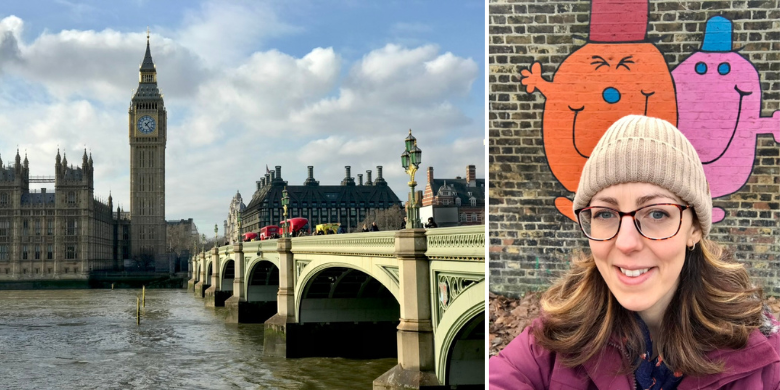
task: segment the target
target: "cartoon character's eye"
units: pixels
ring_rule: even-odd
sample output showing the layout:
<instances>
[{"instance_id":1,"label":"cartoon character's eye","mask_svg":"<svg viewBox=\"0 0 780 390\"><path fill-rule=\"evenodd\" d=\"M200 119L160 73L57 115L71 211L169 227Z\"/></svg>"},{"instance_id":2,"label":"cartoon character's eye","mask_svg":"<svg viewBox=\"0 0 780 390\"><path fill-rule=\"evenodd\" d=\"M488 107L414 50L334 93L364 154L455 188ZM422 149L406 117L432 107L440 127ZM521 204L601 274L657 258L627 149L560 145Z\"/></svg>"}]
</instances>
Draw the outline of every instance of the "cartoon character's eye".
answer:
<instances>
[{"instance_id":1,"label":"cartoon character's eye","mask_svg":"<svg viewBox=\"0 0 780 390\"><path fill-rule=\"evenodd\" d=\"M599 65L593 70L596 70L603 66L611 67L610 66L610 65L603 57L599 56L595 55L597 56L592 56L593 62L591 62L591 65Z\"/></svg>"},{"instance_id":2,"label":"cartoon character's eye","mask_svg":"<svg viewBox=\"0 0 780 390\"><path fill-rule=\"evenodd\" d=\"M619 101L621 97L620 92L616 89L612 87L607 87L603 92L603 99L608 103L613 104Z\"/></svg>"},{"instance_id":3,"label":"cartoon character's eye","mask_svg":"<svg viewBox=\"0 0 780 390\"><path fill-rule=\"evenodd\" d=\"M725 75L729 73L730 71L730 64L726 62L725 62L718 65L718 73L721 75Z\"/></svg>"},{"instance_id":4,"label":"cartoon character's eye","mask_svg":"<svg viewBox=\"0 0 780 390\"><path fill-rule=\"evenodd\" d=\"M706 64L702 62L698 62L695 66L695 72L701 75L705 74L707 71L707 66Z\"/></svg>"},{"instance_id":5,"label":"cartoon character's eye","mask_svg":"<svg viewBox=\"0 0 780 390\"><path fill-rule=\"evenodd\" d=\"M630 71L630 69L628 65L626 64L634 64L634 61L630 59L634 56L628 56L624 58L620 60L620 61L616 67L616 69L620 68L622 66L628 70Z\"/></svg>"}]
</instances>

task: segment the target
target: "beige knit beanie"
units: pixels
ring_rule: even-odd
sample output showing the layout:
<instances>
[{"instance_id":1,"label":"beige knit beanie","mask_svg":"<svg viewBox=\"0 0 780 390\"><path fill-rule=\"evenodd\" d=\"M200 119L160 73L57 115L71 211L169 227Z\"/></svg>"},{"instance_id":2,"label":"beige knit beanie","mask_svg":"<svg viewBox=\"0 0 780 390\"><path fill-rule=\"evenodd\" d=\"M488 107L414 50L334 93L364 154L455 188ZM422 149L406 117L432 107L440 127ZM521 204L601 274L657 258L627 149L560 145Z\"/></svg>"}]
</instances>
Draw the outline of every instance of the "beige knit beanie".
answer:
<instances>
[{"instance_id":1,"label":"beige knit beanie","mask_svg":"<svg viewBox=\"0 0 780 390\"><path fill-rule=\"evenodd\" d=\"M675 126L662 119L636 115L629 115L618 120L607 130L596 146L584 167L573 204L574 210L587 207L592 197L599 191L615 184L638 182L655 184L672 192L693 207L701 227L703 238L708 235L712 222L712 200L702 164L693 146Z\"/></svg>"}]
</instances>

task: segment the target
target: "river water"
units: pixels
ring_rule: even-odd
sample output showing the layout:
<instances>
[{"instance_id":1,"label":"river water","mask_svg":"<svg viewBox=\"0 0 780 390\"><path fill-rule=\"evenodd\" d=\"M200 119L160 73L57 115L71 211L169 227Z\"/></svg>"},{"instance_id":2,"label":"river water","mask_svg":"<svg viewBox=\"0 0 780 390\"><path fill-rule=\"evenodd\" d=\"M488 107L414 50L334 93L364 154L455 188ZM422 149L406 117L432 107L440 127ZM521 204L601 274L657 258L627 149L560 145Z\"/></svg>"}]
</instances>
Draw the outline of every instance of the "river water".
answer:
<instances>
[{"instance_id":1,"label":"river water","mask_svg":"<svg viewBox=\"0 0 780 390\"><path fill-rule=\"evenodd\" d=\"M225 308L206 309L202 300L183 290L147 290L140 326L136 325L136 299L141 290L118 289L114 290L46 290L0 291L0 388L8 389L277 389L370 389L372 381L397 364L396 359L355 360L335 358L280 359L263 357L263 324L224 324Z\"/></svg>"}]
</instances>

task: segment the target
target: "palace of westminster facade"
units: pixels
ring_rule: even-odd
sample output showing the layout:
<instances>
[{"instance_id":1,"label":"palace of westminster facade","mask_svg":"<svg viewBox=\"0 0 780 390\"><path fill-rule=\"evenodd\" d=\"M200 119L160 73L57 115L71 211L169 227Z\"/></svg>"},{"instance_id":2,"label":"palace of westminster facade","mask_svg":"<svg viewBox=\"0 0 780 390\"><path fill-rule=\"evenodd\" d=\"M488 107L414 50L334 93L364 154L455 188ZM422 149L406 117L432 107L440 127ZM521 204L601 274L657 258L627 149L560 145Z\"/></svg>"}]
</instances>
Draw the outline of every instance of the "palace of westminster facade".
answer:
<instances>
[{"instance_id":1,"label":"palace of westminster facade","mask_svg":"<svg viewBox=\"0 0 780 390\"><path fill-rule=\"evenodd\" d=\"M157 86L156 68L152 60L147 33L147 47L139 72L139 85L131 101L128 113L128 133L130 149L130 211L114 210L111 195L106 203L94 198L93 165L92 156L84 152L81 166L68 165L67 156L55 155L55 176L31 176L27 156L23 162L17 149L14 163L5 165L0 159L0 280L34 280L87 279L90 271L118 269L123 259L149 256L156 259L164 256L166 247L165 196L165 150L167 139L167 114L162 97ZM29 187L31 183L54 183L54 192Z\"/></svg>"}]
</instances>

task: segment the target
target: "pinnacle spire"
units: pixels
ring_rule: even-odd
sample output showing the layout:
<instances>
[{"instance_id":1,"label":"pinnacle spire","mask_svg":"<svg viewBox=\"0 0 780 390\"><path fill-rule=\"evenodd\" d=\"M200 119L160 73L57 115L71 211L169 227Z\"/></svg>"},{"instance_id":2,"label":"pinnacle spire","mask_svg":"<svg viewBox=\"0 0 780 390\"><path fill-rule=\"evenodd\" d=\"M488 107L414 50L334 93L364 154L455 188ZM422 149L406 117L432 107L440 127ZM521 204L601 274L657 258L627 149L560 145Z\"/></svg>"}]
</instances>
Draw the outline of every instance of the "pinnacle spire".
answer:
<instances>
[{"instance_id":1,"label":"pinnacle spire","mask_svg":"<svg viewBox=\"0 0 780 390\"><path fill-rule=\"evenodd\" d=\"M150 41L149 30L147 26L147 45L145 55L140 68L141 72L156 72L154 62L153 62L150 50Z\"/></svg>"}]
</instances>

